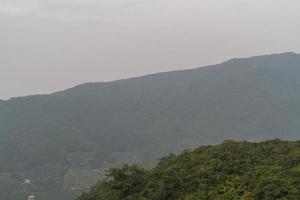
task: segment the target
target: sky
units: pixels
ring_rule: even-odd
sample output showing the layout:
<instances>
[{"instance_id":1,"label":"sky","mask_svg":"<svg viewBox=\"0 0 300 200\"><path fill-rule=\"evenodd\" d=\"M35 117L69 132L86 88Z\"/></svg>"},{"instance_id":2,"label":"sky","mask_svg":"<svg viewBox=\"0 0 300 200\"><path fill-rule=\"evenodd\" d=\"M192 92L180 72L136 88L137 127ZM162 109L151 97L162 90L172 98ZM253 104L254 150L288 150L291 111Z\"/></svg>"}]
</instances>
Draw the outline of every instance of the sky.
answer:
<instances>
[{"instance_id":1,"label":"sky","mask_svg":"<svg viewBox=\"0 0 300 200\"><path fill-rule=\"evenodd\" d=\"M286 52L300 52L300 0L294 0L25 0L0 0L0 99L6 99L17 96L49 93L71 87L86 82L103 82L165 71L186 69L218 63L231 58Z\"/></svg>"}]
</instances>

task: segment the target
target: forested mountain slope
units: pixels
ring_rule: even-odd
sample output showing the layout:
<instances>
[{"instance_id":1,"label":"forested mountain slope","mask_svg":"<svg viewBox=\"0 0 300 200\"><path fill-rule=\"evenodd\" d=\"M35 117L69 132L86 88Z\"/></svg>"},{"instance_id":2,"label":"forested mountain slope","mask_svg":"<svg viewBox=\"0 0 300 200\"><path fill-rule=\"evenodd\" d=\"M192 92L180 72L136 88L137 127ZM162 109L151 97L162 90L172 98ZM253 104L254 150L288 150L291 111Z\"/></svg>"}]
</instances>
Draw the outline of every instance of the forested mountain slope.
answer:
<instances>
[{"instance_id":1,"label":"forested mountain slope","mask_svg":"<svg viewBox=\"0 0 300 200\"><path fill-rule=\"evenodd\" d=\"M285 142L278 140L273 140L261 143L257 143L226 141L222 145L210 146L202 146L192 151L186 151L179 156L171 155L162 159L156 168L150 170L146 170L136 166L130 166L126 165L120 168L114 168L109 171L107 179L99 183L88 193L81 196L78 200L217 200L297 200L300 196L300 142Z\"/></svg>"},{"instance_id":2,"label":"forested mountain slope","mask_svg":"<svg viewBox=\"0 0 300 200\"><path fill-rule=\"evenodd\" d=\"M99 173L104 169L120 163L140 162L146 160L154 160L170 152L178 152L185 148L190 148L201 145L219 143L226 139L259 140L276 138L291 139L300 139L299 131L300 111L300 55L293 53L278 54L241 59L233 59L217 65L188 70L163 73L105 83L88 83L63 91L47 95L42 95L14 98L7 101L0 101L0 189L7 192L0 192L0 199L13 200L23 199L24 194L34 192L44 199L58 200L66 198L66 193L70 193L71 197L85 190L99 178ZM31 179L30 189L24 189L23 185L24 179ZM9 181L13 186L14 190L7 190L4 179Z\"/></svg>"}]
</instances>

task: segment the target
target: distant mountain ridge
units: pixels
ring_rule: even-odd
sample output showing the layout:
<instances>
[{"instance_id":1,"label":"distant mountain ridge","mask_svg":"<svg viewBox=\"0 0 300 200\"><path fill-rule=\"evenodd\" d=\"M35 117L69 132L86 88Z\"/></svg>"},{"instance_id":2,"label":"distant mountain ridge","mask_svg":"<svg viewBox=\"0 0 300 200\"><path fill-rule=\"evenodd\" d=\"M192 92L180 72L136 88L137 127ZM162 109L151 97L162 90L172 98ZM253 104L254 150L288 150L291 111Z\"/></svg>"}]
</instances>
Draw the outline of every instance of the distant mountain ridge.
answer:
<instances>
[{"instance_id":1,"label":"distant mountain ridge","mask_svg":"<svg viewBox=\"0 0 300 200\"><path fill-rule=\"evenodd\" d=\"M134 78L104 83L88 83L66 90L47 95L40 95L14 98L0 102L0 173L10 174L12 182L18 188L18 182L23 182L27 178L31 178L34 187L29 193L33 191L45 199L58 200L67 198L65 194L70 194L70 199L78 193L96 182L90 177L95 177L98 171L122 163L139 162L156 159L170 152L178 152L185 148L191 148L202 145L219 143L226 139L255 140L262 140L275 138L290 139L300 139L299 131L300 111L300 55L293 52L241 59L233 59L220 64L188 70L161 73ZM23 188L16 189L20 191L20 198L11 195L17 191L6 191L4 186L0 184L0 199L13 200L22 199ZM78 177L75 172L79 172Z\"/></svg>"}]
</instances>

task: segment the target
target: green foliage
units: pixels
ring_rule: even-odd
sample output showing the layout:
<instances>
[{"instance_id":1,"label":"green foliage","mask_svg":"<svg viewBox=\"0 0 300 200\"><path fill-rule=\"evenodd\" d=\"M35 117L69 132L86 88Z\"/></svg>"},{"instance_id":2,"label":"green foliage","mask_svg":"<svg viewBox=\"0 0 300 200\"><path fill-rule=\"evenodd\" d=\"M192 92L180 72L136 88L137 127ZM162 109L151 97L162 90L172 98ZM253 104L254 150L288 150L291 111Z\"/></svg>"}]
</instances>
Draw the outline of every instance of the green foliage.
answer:
<instances>
[{"instance_id":1,"label":"green foliage","mask_svg":"<svg viewBox=\"0 0 300 200\"><path fill-rule=\"evenodd\" d=\"M227 141L220 145L200 147L192 151L186 151L177 157L173 154L161 159L160 163L153 169L145 170L138 167L125 165L120 168L114 168L109 171L106 179L100 182L87 193L78 198L78 200L189 200L296 200L300 198L300 175L299 171L300 167L300 142L286 142L278 140L274 140L265 142L258 143Z\"/></svg>"}]
</instances>

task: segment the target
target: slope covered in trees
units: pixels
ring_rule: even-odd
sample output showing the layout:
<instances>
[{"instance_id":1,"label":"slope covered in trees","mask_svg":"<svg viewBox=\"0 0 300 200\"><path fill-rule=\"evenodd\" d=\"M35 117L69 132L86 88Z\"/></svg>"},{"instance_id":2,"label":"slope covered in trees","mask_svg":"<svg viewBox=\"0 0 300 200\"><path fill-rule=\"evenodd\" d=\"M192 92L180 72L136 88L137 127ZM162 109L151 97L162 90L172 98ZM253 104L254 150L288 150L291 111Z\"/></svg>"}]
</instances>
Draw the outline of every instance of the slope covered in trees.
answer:
<instances>
[{"instance_id":1,"label":"slope covered in trees","mask_svg":"<svg viewBox=\"0 0 300 200\"><path fill-rule=\"evenodd\" d=\"M278 140L274 140L265 142L258 143L227 141L220 145L212 146L202 146L192 151L186 150L179 156L171 155L160 160L158 166L150 170L146 170L137 166L131 166L125 165L120 168L113 168L108 171L108 176L105 181L100 182L88 193L81 196L78 200L277 200L296 200L300 198L300 142L286 142Z\"/></svg>"},{"instance_id":2,"label":"slope covered in trees","mask_svg":"<svg viewBox=\"0 0 300 200\"><path fill-rule=\"evenodd\" d=\"M52 200L68 200L78 193L82 192L95 183L99 171L126 162L138 162L146 160L154 160L171 152L178 152L184 149L203 145L219 143L226 139L251 140L263 140L276 138L289 139L300 139L299 133L300 105L300 55L293 53L278 54L239 59L235 59L216 65L188 70L163 73L105 83L88 83L63 91L47 95L38 95L25 97L13 98L7 101L0 101L0 192L5 189L6 193L0 193L0 199L23 200L27 193L37 194L37 199ZM31 190L25 193L26 189L23 184L25 179L31 179ZM5 183L7 179L12 186L11 190L7 190Z\"/></svg>"}]
</instances>

